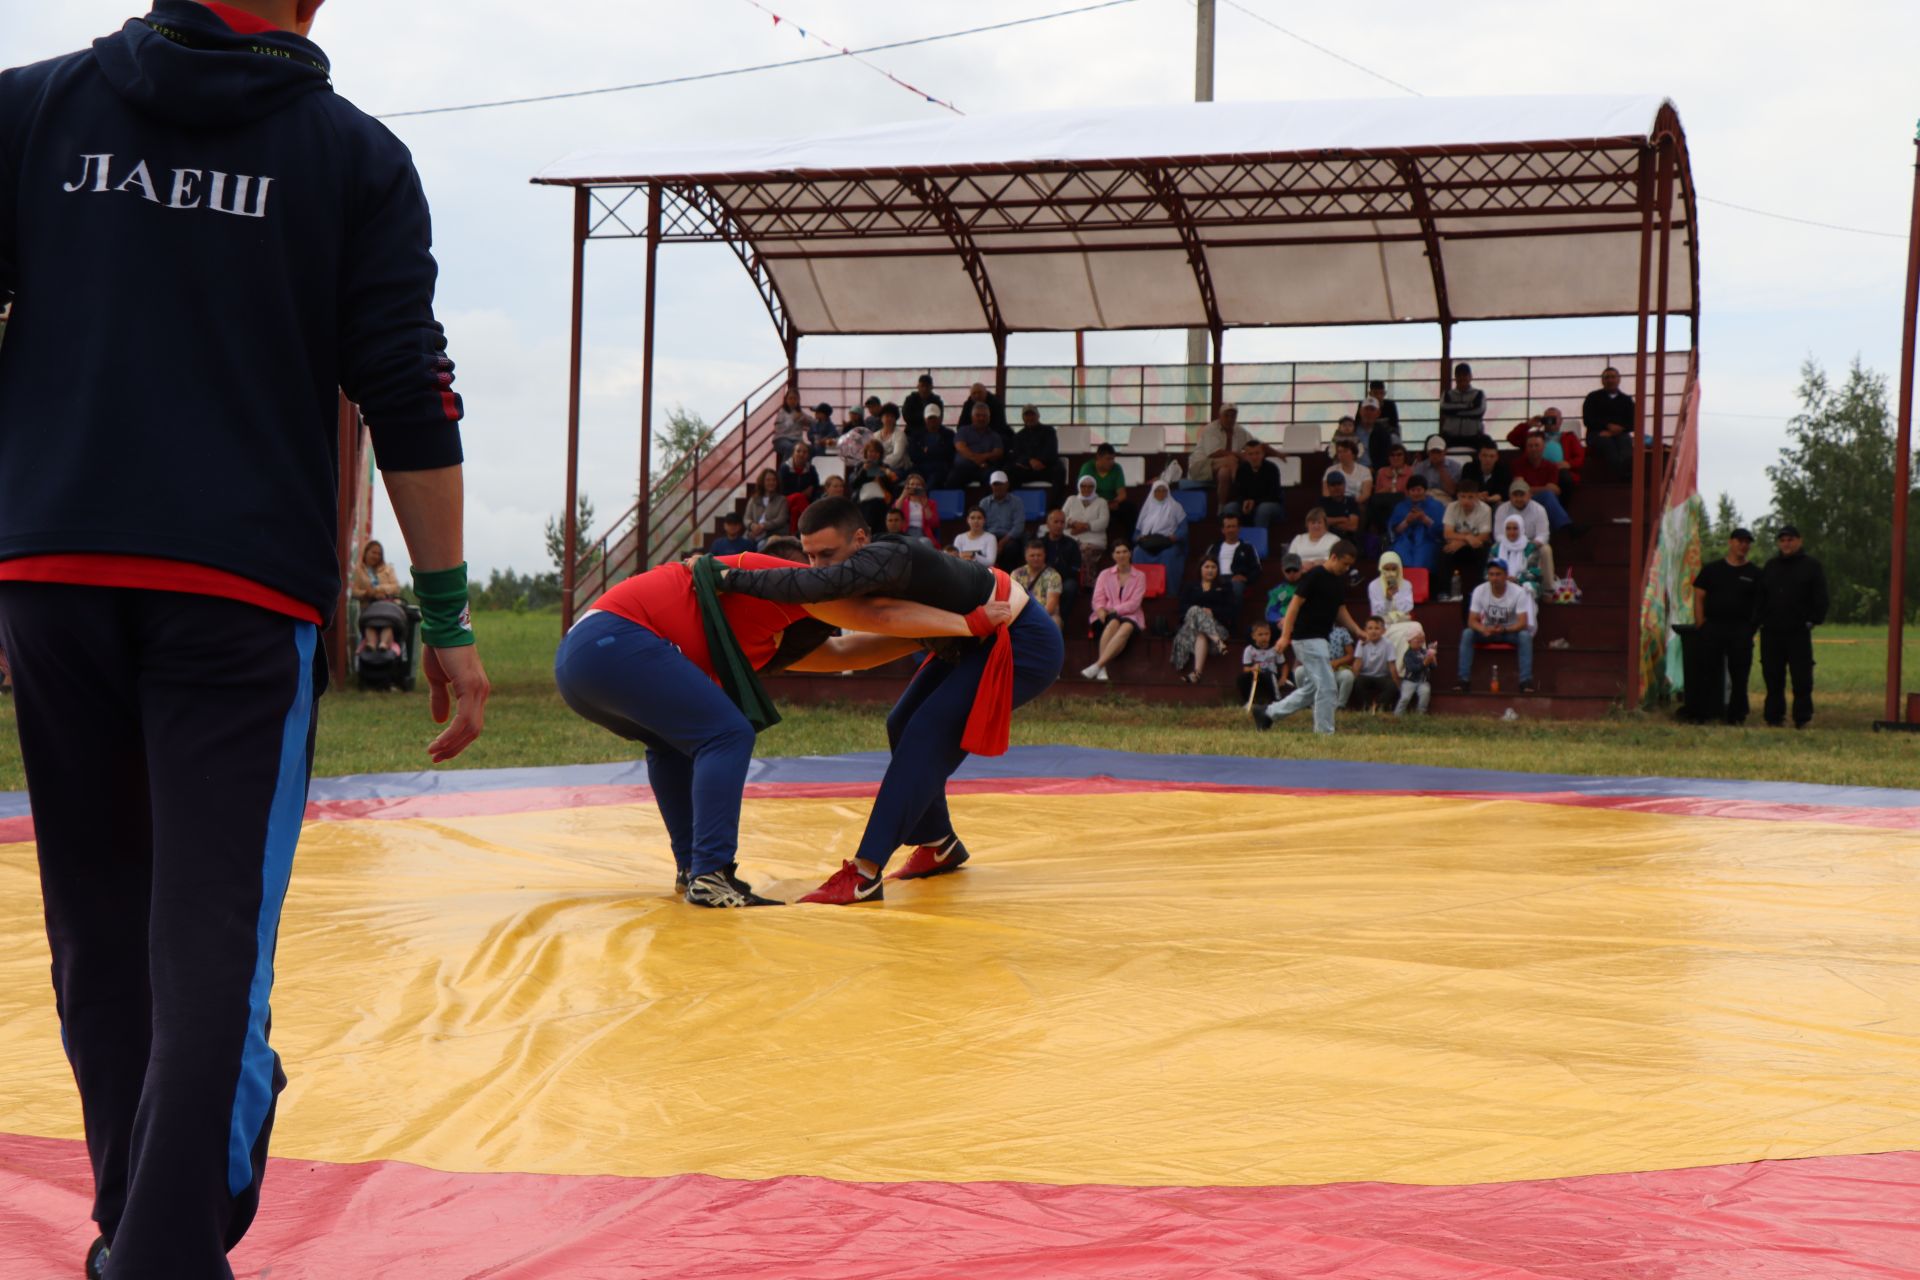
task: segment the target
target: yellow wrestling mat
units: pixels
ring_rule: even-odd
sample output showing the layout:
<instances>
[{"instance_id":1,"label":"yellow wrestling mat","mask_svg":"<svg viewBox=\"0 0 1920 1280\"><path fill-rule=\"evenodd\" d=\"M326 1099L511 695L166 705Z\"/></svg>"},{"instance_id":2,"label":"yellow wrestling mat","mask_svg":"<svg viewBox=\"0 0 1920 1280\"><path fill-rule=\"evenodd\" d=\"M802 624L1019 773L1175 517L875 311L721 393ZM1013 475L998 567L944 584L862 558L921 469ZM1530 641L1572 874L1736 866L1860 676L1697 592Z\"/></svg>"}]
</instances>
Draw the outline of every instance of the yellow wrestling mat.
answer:
<instances>
[{"instance_id":1,"label":"yellow wrestling mat","mask_svg":"<svg viewBox=\"0 0 1920 1280\"><path fill-rule=\"evenodd\" d=\"M291 1076L275 1135L276 1155L320 1162L404 1161L442 1170L653 1175L1260 1186L1370 1180L1447 1185L1920 1147L1920 832L1835 824L1688 816L1518 801L1367 794L1034 793L956 796L973 863L950 879L888 887L884 905L708 913L674 902L664 829L645 803L447 818L315 821L303 837L281 935L273 1033ZM79 1138L79 1109L53 1015L32 845L0 845L0 1063L7 1133ZM742 873L788 899L815 885L854 844L869 802L856 798L748 799L744 810Z\"/></svg>"}]
</instances>

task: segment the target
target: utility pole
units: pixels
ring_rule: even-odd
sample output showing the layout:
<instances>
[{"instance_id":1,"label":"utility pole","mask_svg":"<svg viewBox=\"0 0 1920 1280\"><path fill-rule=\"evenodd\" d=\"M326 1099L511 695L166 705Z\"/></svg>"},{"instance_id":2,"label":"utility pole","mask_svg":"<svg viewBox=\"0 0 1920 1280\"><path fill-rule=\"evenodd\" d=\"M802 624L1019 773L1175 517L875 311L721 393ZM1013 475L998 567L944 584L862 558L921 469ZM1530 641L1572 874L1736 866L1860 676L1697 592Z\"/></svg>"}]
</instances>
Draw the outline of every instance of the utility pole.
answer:
<instances>
[{"instance_id":1,"label":"utility pole","mask_svg":"<svg viewBox=\"0 0 1920 1280\"><path fill-rule=\"evenodd\" d=\"M1197 31L1196 44L1195 102L1210 102L1214 100L1215 0L1196 0ZM1201 386L1199 371L1209 365L1209 332L1205 329L1196 328L1188 331L1187 352L1190 386Z\"/></svg>"}]
</instances>

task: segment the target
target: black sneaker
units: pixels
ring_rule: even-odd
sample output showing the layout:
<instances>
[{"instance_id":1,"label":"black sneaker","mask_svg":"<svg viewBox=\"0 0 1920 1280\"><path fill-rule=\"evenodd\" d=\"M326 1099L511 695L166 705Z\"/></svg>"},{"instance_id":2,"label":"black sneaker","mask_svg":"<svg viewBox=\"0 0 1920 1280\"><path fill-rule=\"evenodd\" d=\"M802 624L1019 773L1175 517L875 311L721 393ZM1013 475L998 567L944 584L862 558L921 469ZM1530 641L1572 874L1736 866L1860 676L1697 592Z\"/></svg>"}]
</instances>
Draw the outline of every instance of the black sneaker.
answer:
<instances>
[{"instance_id":1,"label":"black sneaker","mask_svg":"<svg viewBox=\"0 0 1920 1280\"><path fill-rule=\"evenodd\" d=\"M687 891L689 880L688 871L677 869L674 882L674 892L676 896L684 898Z\"/></svg>"},{"instance_id":2,"label":"black sneaker","mask_svg":"<svg viewBox=\"0 0 1920 1280\"><path fill-rule=\"evenodd\" d=\"M731 867L695 877L688 882L685 899L688 904L708 908L737 908L776 905L784 905L778 901L755 894L747 883L739 878Z\"/></svg>"},{"instance_id":3,"label":"black sneaker","mask_svg":"<svg viewBox=\"0 0 1920 1280\"><path fill-rule=\"evenodd\" d=\"M1522 681L1519 686L1519 691L1521 694L1530 695L1536 692L1534 682L1530 681Z\"/></svg>"},{"instance_id":4,"label":"black sneaker","mask_svg":"<svg viewBox=\"0 0 1920 1280\"><path fill-rule=\"evenodd\" d=\"M109 1248L103 1236L94 1241L87 1254L85 1264L85 1274L88 1280L104 1280L104 1267L109 1254Z\"/></svg>"},{"instance_id":5,"label":"black sneaker","mask_svg":"<svg viewBox=\"0 0 1920 1280\"><path fill-rule=\"evenodd\" d=\"M1270 730L1273 724L1272 716L1263 708L1253 708L1251 712L1251 717L1256 730L1263 732Z\"/></svg>"},{"instance_id":6,"label":"black sneaker","mask_svg":"<svg viewBox=\"0 0 1920 1280\"><path fill-rule=\"evenodd\" d=\"M1469 682L1462 681L1457 683L1454 688L1455 693L1463 694L1471 692L1471 686Z\"/></svg>"}]
</instances>

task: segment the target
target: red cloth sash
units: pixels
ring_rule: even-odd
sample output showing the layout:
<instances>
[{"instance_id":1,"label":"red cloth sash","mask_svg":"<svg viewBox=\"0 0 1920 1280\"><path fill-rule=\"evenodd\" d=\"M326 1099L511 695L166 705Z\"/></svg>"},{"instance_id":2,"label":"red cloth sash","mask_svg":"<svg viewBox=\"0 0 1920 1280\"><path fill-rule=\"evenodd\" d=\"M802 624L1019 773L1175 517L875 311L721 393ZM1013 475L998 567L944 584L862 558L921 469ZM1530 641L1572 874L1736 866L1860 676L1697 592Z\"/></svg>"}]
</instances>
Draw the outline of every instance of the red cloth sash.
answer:
<instances>
[{"instance_id":1,"label":"red cloth sash","mask_svg":"<svg viewBox=\"0 0 1920 1280\"><path fill-rule=\"evenodd\" d=\"M972 754L1000 757L1008 750L1011 721L1014 667L1009 625L997 627L961 741L962 748ZM1007 601L1011 596L1012 579L1004 572L995 568L993 601Z\"/></svg>"}]
</instances>

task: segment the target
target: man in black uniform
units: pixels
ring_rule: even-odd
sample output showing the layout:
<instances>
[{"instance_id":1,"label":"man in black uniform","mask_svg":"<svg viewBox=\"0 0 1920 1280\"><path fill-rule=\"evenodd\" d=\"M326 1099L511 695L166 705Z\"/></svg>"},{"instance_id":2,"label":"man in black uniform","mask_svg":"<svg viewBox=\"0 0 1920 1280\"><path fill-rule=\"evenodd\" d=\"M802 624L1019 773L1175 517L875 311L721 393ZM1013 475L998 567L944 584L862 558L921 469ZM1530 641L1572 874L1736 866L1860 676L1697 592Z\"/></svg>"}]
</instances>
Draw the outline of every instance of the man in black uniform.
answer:
<instances>
[{"instance_id":1,"label":"man in black uniform","mask_svg":"<svg viewBox=\"0 0 1920 1280\"><path fill-rule=\"evenodd\" d=\"M1754 535L1742 527L1731 532L1725 557L1704 567L1693 579L1694 615L1708 648L1707 666L1712 681L1730 680L1729 690L1722 715L1727 725L1743 725L1749 712L1748 686L1750 678L1755 630L1760 616L1762 570L1748 559ZM1708 715L1721 701L1718 688L1710 690L1702 716Z\"/></svg>"},{"instance_id":2,"label":"man in black uniform","mask_svg":"<svg viewBox=\"0 0 1920 1280\"><path fill-rule=\"evenodd\" d=\"M957 871L969 856L955 833L945 794L946 782L970 753L966 742L982 710L1004 717L1045 691L1057 679L1065 654L1060 630L1039 600L1019 600L1024 593L1013 586L1015 614L1000 641L945 640L926 642L935 659L921 666L887 719L891 757L855 857L801 902L848 904L881 899L884 866L901 845L917 846L895 879L923 878ZM726 570L719 589L786 604L811 604L870 595L893 597L964 615L975 615L994 598L1002 574L974 562L944 555L924 541L887 534L873 541L855 504L830 497L810 506L800 520L799 531L813 569ZM1010 645L1011 671L999 667L999 688L995 688L994 644Z\"/></svg>"},{"instance_id":3,"label":"man in black uniform","mask_svg":"<svg viewBox=\"0 0 1920 1280\"><path fill-rule=\"evenodd\" d=\"M1811 630L1824 622L1829 604L1828 588L1822 565L1803 551L1802 536L1796 526L1785 525L1777 533L1778 555L1766 565L1762 573L1761 638L1761 663L1766 692L1763 714L1769 727L1781 727L1786 720L1786 682L1791 675L1793 724L1802 729L1815 714L1812 696L1814 665Z\"/></svg>"}]
</instances>

